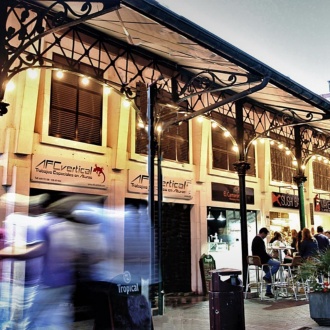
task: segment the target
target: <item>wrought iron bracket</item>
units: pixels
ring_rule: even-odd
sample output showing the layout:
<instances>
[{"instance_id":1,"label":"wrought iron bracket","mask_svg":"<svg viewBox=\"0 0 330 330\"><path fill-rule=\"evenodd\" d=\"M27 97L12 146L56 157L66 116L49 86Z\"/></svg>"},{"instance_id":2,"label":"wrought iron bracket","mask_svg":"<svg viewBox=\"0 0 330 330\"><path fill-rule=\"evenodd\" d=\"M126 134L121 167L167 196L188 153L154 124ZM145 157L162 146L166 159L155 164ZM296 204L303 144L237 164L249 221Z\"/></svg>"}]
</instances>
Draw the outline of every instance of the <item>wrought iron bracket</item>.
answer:
<instances>
[{"instance_id":1,"label":"wrought iron bracket","mask_svg":"<svg viewBox=\"0 0 330 330\"><path fill-rule=\"evenodd\" d=\"M40 48L40 41L47 35L82 23L116 9L120 8L120 0L96 1L98 0L78 0L72 1L56 0L48 7L42 6L33 1L19 0L4 0L0 2L0 12L6 15L0 24L0 115L6 114L8 104L3 101L6 85L9 80L16 74L21 71L37 65L43 66L44 60L37 50L35 54L27 53L27 49L32 46L35 50ZM76 11L70 5L70 3L81 3L80 11ZM12 25L10 20L15 20L17 24Z\"/></svg>"}]
</instances>

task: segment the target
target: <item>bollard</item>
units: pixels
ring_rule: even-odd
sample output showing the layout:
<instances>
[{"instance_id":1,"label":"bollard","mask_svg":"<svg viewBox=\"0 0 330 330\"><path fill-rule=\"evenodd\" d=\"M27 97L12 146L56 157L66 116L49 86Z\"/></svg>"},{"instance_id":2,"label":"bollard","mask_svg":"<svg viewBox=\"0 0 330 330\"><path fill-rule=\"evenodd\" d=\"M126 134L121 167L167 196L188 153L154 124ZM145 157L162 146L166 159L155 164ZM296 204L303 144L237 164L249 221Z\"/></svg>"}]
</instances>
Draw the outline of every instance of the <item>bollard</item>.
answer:
<instances>
[{"instance_id":1,"label":"bollard","mask_svg":"<svg viewBox=\"0 0 330 330\"><path fill-rule=\"evenodd\" d=\"M237 276L241 274L241 270L226 268L218 269L210 271L212 279L211 282L211 288L209 294L209 304L210 326L210 330L245 330L244 303L242 282ZM222 281L220 276L229 276L229 279Z\"/></svg>"}]
</instances>

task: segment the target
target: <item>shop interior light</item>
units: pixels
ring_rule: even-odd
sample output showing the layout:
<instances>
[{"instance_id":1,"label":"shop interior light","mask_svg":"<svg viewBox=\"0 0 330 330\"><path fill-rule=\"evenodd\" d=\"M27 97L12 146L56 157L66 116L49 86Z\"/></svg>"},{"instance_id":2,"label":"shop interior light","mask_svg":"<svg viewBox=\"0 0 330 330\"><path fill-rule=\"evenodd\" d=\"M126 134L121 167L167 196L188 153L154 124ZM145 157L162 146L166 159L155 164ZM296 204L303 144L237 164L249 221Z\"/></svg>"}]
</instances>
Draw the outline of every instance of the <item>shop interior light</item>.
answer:
<instances>
[{"instance_id":1,"label":"shop interior light","mask_svg":"<svg viewBox=\"0 0 330 330\"><path fill-rule=\"evenodd\" d=\"M220 221L225 221L226 219L221 211L220 214L218 218L216 219Z\"/></svg>"},{"instance_id":2,"label":"shop interior light","mask_svg":"<svg viewBox=\"0 0 330 330\"><path fill-rule=\"evenodd\" d=\"M209 212L207 216L207 220L214 220L215 219L211 212L211 210L209 210Z\"/></svg>"}]
</instances>

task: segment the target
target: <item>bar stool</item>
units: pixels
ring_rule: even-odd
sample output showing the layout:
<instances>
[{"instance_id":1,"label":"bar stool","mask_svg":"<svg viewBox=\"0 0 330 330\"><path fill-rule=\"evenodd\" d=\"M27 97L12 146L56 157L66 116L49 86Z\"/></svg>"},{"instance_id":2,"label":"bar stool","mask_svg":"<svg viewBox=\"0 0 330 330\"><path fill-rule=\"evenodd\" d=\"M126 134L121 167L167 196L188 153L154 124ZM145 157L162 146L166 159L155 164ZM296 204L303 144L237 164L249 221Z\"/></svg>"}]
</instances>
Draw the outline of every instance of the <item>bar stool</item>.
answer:
<instances>
[{"instance_id":1,"label":"bar stool","mask_svg":"<svg viewBox=\"0 0 330 330\"><path fill-rule=\"evenodd\" d=\"M296 301L298 298L298 296L300 289L303 289L305 298L308 300L308 294L307 296L308 288L308 283L304 281L301 279L297 280L295 275L298 275L300 271L300 264L301 266L303 260L301 256L294 256L291 263L286 264L282 265L287 267L288 275L288 283L291 288L292 286L293 293Z\"/></svg>"},{"instance_id":2,"label":"bar stool","mask_svg":"<svg viewBox=\"0 0 330 330\"><path fill-rule=\"evenodd\" d=\"M263 279L265 272L264 270L266 266L267 267L271 270L271 266L267 264L262 264L259 256L247 256L247 272L246 276L245 295L245 299L247 298L247 294L250 288L255 287L257 288L257 292L259 295L261 300L263 300L263 290L264 286L270 285L273 287L274 284L273 277L271 277L271 283L266 283Z\"/></svg>"}]
</instances>

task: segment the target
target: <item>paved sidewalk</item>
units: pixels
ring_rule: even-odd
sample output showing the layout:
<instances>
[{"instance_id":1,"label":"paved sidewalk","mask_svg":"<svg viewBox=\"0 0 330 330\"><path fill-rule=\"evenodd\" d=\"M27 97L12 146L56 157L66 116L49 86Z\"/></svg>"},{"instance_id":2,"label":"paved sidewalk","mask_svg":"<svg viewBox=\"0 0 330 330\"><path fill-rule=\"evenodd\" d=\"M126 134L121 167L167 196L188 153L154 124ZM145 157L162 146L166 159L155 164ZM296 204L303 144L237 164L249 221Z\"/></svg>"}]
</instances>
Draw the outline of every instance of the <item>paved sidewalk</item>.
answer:
<instances>
[{"instance_id":1,"label":"paved sidewalk","mask_svg":"<svg viewBox=\"0 0 330 330\"><path fill-rule=\"evenodd\" d=\"M249 299L244 300L245 316L245 324L246 330L270 330L274 329L295 330L322 329L327 329L327 327L321 327L310 318L308 301L304 300L295 301L294 299L279 299L275 301L272 299L266 299L262 301L259 299ZM209 315L209 303L206 296L204 300L200 298L187 303L179 303L175 306L167 306L164 315L153 317L154 330L210 330Z\"/></svg>"},{"instance_id":2,"label":"paved sidewalk","mask_svg":"<svg viewBox=\"0 0 330 330\"><path fill-rule=\"evenodd\" d=\"M246 330L271 330L275 329L292 330L306 330L315 329L324 330L329 327L321 327L310 318L309 309L309 305L306 300L282 299L275 301L272 299L266 299L262 301L257 298L244 300L245 318L245 326ZM190 296L186 297L183 296L179 297L166 298L165 314L161 316L158 315L153 317L154 330L210 330L209 313L209 302L207 296ZM71 330L93 330L93 320L85 320L87 321L75 322L72 326ZM225 329L228 330L237 330L235 329Z\"/></svg>"}]
</instances>

